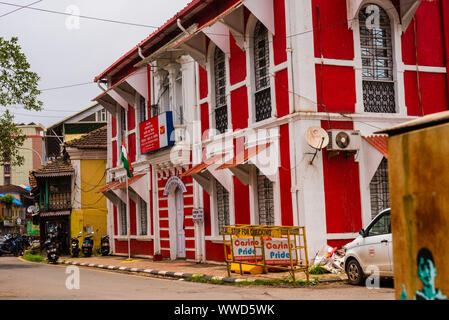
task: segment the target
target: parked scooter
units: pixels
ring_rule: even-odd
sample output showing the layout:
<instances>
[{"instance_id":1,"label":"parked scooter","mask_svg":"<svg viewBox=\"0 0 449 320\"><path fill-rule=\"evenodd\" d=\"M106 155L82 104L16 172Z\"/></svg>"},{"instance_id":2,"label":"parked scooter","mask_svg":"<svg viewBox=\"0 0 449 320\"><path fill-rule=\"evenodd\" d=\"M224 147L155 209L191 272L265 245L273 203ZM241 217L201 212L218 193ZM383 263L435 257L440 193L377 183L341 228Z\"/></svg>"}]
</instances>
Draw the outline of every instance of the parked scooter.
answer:
<instances>
[{"instance_id":1,"label":"parked scooter","mask_svg":"<svg viewBox=\"0 0 449 320\"><path fill-rule=\"evenodd\" d=\"M91 232L91 234L89 234L85 235L84 240L82 246L82 251L83 253L86 257L90 257L92 254L94 242L93 239L93 233L95 232Z\"/></svg>"},{"instance_id":2,"label":"parked scooter","mask_svg":"<svg viewBox=\"0 0 449 320\"><path fill-rule=\"evenodd\" d=\"M4 254L12 254L15 256L23 255L23 251L17 245L15 238L10 234L9 234L4 237L0 249L0 256Z\"/></svg>"},{"instance_id":3,"label":"parked scooter","mask_svg":"<svg viewBox=\"0 0 449 320\"><path fill-rule=\"evenodd\" d=\"M47 253L47 258L50 263L56 263L59 257L58 247L57 242L56 235L52 233L51 233L47 235L49 236L45 242L45 246Z\"/></svg>"},{"instance_id":4,"label":"parked scooter","mask_svg":"<svg viewBox=\"0 0 449 320\"><path fill-rule=\"evenodd\" d=\"M106 256L109 255L110 249L109 239L109 235L103 235L101 239L101 252L102 256Z\"/></svg>"},{"instance_id":5,"label":"parked scooter","mask_svg":"<svg viewBox=\"0 0 449 320\"><path fill-rule=\"evenodd\" d=\"M83 232L79 232L79 235L77 237L73 237L71 240L71 249L72 257L78 257L80 252L79 243L78 237L79 238L80 238L82 233Z\"/></svg>"}]
</instances>

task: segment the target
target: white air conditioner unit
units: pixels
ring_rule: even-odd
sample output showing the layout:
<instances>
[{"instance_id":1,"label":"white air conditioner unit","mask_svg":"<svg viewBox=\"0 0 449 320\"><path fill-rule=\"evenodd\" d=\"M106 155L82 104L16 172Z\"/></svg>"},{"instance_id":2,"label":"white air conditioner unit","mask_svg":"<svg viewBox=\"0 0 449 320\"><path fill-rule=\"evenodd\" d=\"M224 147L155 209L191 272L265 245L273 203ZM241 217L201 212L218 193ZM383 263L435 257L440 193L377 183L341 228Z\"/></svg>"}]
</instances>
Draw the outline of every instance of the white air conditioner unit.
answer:
<instances>
[{"instance_id":1,"label":"white air conditioner unit","mask_svg":"<svg viewBox=\"0 0 449 320\"><path fill-rule=\"evenodd\" d=\"M329 143L326 150L333 151L356 151L360 150L361 144L361 135L360 131L354 130L348 130L334 129L328 130L329 138Z\"/></svg>"}]
</instances>

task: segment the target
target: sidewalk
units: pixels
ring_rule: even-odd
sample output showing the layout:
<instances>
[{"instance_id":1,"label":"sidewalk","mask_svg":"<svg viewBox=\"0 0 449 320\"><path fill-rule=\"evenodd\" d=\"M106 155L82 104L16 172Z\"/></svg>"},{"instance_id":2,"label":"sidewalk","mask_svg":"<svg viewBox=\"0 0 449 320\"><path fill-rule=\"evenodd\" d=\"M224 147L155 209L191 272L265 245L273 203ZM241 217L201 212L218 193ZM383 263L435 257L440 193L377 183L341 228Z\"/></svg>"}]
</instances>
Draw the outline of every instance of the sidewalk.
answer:
<instances>
[{"instance_id":1,"label":"sidewalk","mask_svg":"<svg viewBox=\"0 0 449 320\"><path fill-rule=\"evenodd\" d=\"M67 256L60 259L61 263L104 269L140 273L148 275L185 279L195 276L202 276L206 279L222 280L226 282L234 282L264 280L285 280L290 276L289 272L271 272L267 274L261 274L253 275L249 274L231 273L230 279L228 277L226 265L208 264L196 264L198 263L182 260L166 260L155 262L150 259L138 258L133 258L128 262L126 257L118 256L109 256L103 257L99 256L95 256L88 258L75 258ZM346 274L323 274L321 275L310 275L310 280L316 279L320 282L330 282L343 281L347 279ZM299 272L295 274L297 280L306 279L305 272Z\"/></svg>"}]
</instances>

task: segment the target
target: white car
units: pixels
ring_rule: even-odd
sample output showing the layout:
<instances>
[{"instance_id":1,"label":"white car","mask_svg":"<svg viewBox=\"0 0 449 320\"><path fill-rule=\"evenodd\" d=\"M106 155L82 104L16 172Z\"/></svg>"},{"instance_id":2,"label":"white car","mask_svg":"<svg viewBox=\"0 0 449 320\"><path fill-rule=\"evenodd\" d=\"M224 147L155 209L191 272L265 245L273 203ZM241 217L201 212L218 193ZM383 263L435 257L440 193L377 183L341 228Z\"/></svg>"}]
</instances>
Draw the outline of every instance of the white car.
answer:
<instances>
[{"instance_id":1,"label":"white car","mask_svg":"<svg viewBox=\"0 0 449 320\"><path fill-rule=\"evenodd\" d=\"M359 235L356 239L344 246L345 251L344 266L350 284L361 285L367 275L377 272L380 277L393 277L393 266L392 243L390 209L386 209L379 213L373 220L366 229L360 230Z\"/></svg>"}]
</instances>

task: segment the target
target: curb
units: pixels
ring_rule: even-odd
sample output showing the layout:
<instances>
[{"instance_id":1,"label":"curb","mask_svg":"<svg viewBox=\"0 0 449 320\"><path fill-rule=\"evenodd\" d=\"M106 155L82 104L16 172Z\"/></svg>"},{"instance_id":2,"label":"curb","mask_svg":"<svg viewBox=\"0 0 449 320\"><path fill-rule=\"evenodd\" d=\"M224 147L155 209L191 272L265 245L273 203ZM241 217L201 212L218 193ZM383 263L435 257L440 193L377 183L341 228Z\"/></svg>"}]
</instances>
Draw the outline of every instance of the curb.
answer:
<instances>
[{"instance_id":1,"label":"curb","mask_svg":"<svg viewBox=\"0 0 449 320\"><path fill-rule=\"evenodd\" d=\"M77 262L67 261L63 261L59 264L68 264L78 266L83 266L87 267L104 269L108 270L117 271L123 271L135 273L140 274L144 274L169 278L182 279L186 279L190 278L194 276L201 276L207 279L212 280L221 280L230 283L245 281L255 281L253 280L248 280L225 277L214 276L197 274L167 271L148 269L140 269L136 268L122 267L107 265L92 264Z\"/></svg>"},{"instance_id":2,"label":"curb","mask_svg":"<svg viewBox=\"0 0 449 320\"><path fill-rule=\"evenodd\" d=\"M226 277L206 275L168 271L157 270L149 269L143 269L124 267L115 266L98 264L92 264L77 262L67 261L63 261L58 264L68 264L78 266L82 266L94 268L97 268L114 271L120 271L157 276L173 279L185 280L195 276L200 276L208 280L214 280L223 281L227 283L250 282L254 282L258 279L239 279L230 277ZM340 277L334 277L332 278L320 278L316 280L320 283L330 283L343 282L347 280Z\"/></svg>"}]
</instances>

